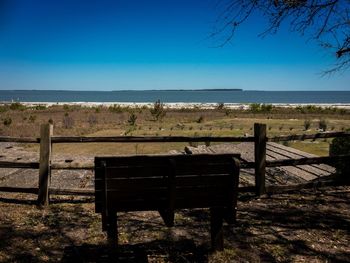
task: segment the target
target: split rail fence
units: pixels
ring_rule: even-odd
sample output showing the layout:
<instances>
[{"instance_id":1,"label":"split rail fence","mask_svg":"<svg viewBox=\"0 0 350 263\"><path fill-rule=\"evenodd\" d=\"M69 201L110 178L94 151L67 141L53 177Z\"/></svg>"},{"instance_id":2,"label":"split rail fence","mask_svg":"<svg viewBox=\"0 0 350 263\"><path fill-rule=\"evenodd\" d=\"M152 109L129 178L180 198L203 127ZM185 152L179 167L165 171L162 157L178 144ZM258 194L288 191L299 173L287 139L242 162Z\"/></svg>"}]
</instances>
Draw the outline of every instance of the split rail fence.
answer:
<instances>
[{"instance_id":1,"label":"split rail fence","mask_svg":"<svg viewBox=\"0 0 350 263\"><path fill-rule=\"evenodd\" d=\"M332 165L337 162L342 161L350 163L350 155L344 155L321 157L276 160L270 161L266 160L266 148L267 142L275 142L300 140L342 137L350 137L350 132L328 132L313 134L292 135L286 136L267 137L266 128L266 124L255 123L254 126L254 136L235 137L231 136L223 137L215 137L163 136L128 136L106 137L95 137L73 136L68 137L58 136L53 136L53 126L50 124L41 124L40 138L8 137L0 137L0 142L35 143L40 143L40 155L39 162L18 162L0 161L0 168L8 168L39 169L39 188L7 187L0 187L0 191L5 192L32 193L38 195L38 203L41 205L47 205L49 201L49 194L62 195L82 195L93 196L95 191L88 189L56 189L49 186L51 170L94 170L94 163L52 163L52 144L61 143L140 143L197 142L254 142L254 162L243 162L240 167L255 169L255 185L251 187L241 187L239 191L248 192L254 192L258 195L269 193L274 193L310 187L308 183L290 186L265 186L265 173L266 167L293 166L297 165L318 164L324 163Z\"/></svg>"}]
</instances>

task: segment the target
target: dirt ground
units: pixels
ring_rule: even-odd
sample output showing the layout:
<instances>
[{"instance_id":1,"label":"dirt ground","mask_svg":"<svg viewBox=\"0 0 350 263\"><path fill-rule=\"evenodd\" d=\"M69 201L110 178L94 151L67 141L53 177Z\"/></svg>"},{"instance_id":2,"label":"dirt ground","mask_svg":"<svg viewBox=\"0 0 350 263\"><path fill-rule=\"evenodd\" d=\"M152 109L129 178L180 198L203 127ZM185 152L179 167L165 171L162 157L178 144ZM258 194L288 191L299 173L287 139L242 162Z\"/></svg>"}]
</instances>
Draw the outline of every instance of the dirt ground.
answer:
<instances>
[{"instance_id":1,"label":"dirt ground","mask_svg":"<svg viewBox=\"0 0 350 263\"><path fill-rule=\"evenodd\" d=\"M292 194L275 195L258 199L248 195L241 195L238 205L237 223L233 226L225 225L224 230L225 248L223 252L214 253L210 252L209 223L209 212L204 209L177 211L175 219L175 227L169 229L165 226L156 212L119 213L119 256L107 258L106 236L101 230L101 216L95 213L93 199L52 197L51 204L47 209L39 209L35 204L36 195L0 193L0 262L109 262L145 262L350 262L350 187L334 187L320 189L306 190Z\"/></svg>"}]
</instances>

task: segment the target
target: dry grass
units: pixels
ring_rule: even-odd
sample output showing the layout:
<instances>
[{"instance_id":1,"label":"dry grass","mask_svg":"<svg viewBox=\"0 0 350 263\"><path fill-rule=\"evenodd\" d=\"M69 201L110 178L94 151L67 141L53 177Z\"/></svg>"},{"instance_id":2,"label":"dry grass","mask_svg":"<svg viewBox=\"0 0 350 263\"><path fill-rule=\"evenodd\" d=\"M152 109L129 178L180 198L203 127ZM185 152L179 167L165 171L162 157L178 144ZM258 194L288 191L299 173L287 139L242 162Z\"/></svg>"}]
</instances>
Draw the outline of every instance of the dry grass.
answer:
<instances>
[{"instance_id":1,"label":"dry grass","mask_svg":"<svg viewBox=\"0 0 350 263\"><path fill-rule=\"evenodd\" d=\"M85 136L141 135L164 136L184 135L195 136L241 136L247 134L253 134L253 126L254 122L266 123L268 136L303 133L315 133L318 128L318 122L322 119L326 119L328 130L339 131L350 128L350 113L311 113L307 114L287 109L275 109L270 113L254 113L247 111L208 110L192 109L168 110L162 121L154 121L148 109L138 109L120 108L111 112L108 108L92 108L55 106L45 109L9 110L1 113L1 119L6 117L11 118L12 124L7 126L0 122L0 135L17 136L39 136L40 124L52 120L54 124L54 134L70 136L78 135ZM55 145L53 150L57 153L84 154L134 154L166 152L175 149L183 150L184 144L79 144L79 146L72 144ZM328 155L328 140L327 142L311 143L298 142L290 144L295 148L319 155ZM67 114L74 122L72 128L65 129L63 120ZM129 126L128 120L131 113L137 115L136 126ZM304 121L307 119L311 121L311 126L308 131L304 131ZM37 150L35 146L28 146L28 150Z\"/></svg>"}]
</instances>

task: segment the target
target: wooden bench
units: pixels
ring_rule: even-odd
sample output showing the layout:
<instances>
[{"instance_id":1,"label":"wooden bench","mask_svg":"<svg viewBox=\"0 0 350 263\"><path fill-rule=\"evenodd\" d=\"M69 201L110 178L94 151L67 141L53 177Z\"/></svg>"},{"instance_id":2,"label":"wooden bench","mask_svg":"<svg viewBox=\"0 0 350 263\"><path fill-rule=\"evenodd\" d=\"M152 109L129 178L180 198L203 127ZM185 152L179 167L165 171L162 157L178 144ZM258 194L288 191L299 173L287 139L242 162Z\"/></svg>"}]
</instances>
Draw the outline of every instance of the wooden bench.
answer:
<instances>
[{"instance_id":1,"label":"wooden bench","mask_svg":"<svg viewBox=\"0 0 350 263\"><path fill-rule=\"evenodd\" d=\"M168 227L174 226L174 210L192 208L210 208L211 220L211 242L213 250L223 250L223 236L222 227L224 218L229 224L235 221L236 214L239 173L239 163L237 159L240 155L234 154L200 154L196 155L157 155L137 156L95 157L95 211L102 214L102 229L107 232L109 244L116 247L118 242L117 221L117 212L124 211L158 211Z\"/></svg>"}]
</instances>

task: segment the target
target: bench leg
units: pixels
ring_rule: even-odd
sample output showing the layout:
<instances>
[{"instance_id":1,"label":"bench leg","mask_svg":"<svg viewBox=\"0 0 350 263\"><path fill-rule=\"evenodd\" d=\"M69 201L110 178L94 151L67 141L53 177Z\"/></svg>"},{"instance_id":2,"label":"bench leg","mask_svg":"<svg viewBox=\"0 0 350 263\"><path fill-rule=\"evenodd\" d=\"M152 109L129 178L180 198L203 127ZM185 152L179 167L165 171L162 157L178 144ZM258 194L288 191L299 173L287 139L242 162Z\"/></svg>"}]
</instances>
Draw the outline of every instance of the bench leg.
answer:
<instances>
[{"instance_id":1,"label":"bench leg","mask_svg":"<svg viewBox=\"0 0 350 263\"><path fill-rule=\"evenodd\" d=\"M117 221L117 216L116 212L110 212L107 218L107 235L108 243L111 248L117 248L118 244L118 240Z\"/></svg>"},{"instance_id":2,"label":"bench leg","mask_svg":"<svg viewBox=\"0 0 350 263\"><path fill-rule=\"evenodd\" d=\"M167 227L173 227L174 225L174 211L160 209L159 212L159 213L162 218L164 222Z\"/></svg>"},{"instance_id":3,"label":"bench leg","mask_svg":"<svg viewBox=\"0 0 350 263\"><path fill-rule=\"evenodd\" d=\"M212 249L215 251L222 251L223 249L223 225L224 209L221 207L212 207L210 208L211 224L211 241Z\"/></svg>"}]
</instances>

